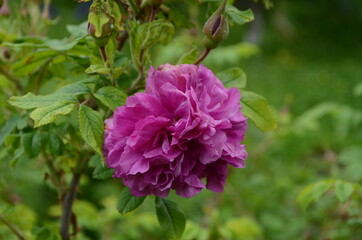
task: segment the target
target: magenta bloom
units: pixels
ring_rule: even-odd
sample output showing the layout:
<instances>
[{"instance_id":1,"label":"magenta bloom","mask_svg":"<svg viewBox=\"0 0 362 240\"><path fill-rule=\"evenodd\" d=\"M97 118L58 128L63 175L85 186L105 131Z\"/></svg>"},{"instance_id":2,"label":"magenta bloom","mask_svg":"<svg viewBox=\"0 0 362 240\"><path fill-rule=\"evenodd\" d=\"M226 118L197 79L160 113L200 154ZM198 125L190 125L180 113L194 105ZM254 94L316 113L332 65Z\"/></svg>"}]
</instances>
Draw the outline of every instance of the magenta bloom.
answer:
<instances>
[{"instance_id":1,"label":"magenta bloom","mask_svg":"<svg viewBox=\"0 0 362 240\"><path fill-rule=\"evenodd\" d=\"M179 195L188 198L198 193L205 187L215 192L221 192L227 176L229 165L242 169L247 155L244 145L241 145L247 126L246 118L241 114L240 94L237 88L226 89L221 82L211 71L202 65L198 66L185 64L174 66L165 63L157 69L151 68L147 81L145 93L137 93L133 96L128 97L126 105L118 107L115 111L113 116L105 121L106 127L104 145L104 153L108 167L115 169L114 178L123 178L123 183L130 188L131 192L134 196L155 195L161 197L167 196L171 188ZM206 178L206 186L201 179Z\"/></svg>"}]
</instances>

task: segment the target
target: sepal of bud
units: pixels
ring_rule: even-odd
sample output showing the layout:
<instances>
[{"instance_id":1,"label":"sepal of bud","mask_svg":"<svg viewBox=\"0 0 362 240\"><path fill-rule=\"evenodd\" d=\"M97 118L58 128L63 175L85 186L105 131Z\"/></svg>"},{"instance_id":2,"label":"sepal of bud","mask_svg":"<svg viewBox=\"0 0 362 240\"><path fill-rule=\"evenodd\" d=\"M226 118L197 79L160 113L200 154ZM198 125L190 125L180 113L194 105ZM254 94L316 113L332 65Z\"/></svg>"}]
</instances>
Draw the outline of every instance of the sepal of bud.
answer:
<instances>
[{"instance_id":1,"label":"sepal of bud","mask_svg":"<svg viewBox=\"0 0 362 240\"><path fill-rule=\"evenodd\" d=\"M223 1L223 2L220 6L212 15L207 21L203 27L203 31L207 38L217 46L218 43L227 38L229 31L229 27L227 17L225 10L226 4L227 1Z\"/></svg>"}]
</instances>

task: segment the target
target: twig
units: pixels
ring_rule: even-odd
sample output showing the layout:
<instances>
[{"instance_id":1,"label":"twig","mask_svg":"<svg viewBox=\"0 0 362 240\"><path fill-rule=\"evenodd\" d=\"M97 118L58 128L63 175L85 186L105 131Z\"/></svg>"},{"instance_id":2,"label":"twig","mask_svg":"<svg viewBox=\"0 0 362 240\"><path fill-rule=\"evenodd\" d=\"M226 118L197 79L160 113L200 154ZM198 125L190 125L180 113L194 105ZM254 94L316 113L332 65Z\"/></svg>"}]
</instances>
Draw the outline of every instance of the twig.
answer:
<instances>
[{"instance_id":1,"label":"twig","mask_svg":"<svg viewBox=\"0 0 362 240\"><path fill-rule=\"evenodd\" d=\"M75 223L77 221L73 219L77 216L73 215L72 209L76 194L77 190L83 170L85 165L86 165L87 159L83 159L85 160L78 161L73 173L73 175L70 186L69 190L65 195L62 204L62 213L61 220L60 233L62 240L68 240L70 239L69 228L71 222ZM77 229L76 225L73 225L75 230ZM72 235L76 235L75 231Z\"/></svg>"},{"instance_id":2,"label":"twig","mask_svg":"<svg viewBox=\"0 0 362 240\"><path fill-rule=\"evenodd\" d=\"M81 174L79 173L74 173L72 179L70 186L69 192L67 193L66 194L63 200L63 210L61 218L61 222L60 233L62 240L69 240L70 238L69 231L69 227L72 214L72 208L76 193L77 188L80 181Z\"/></svg>"},{"instance_id":3,"label":"twig","mask_svg":"<svg viewBox=\"0 0 362 240\"><path fill-rule=\"evenodd\" d=\"M142 81L144 77L144 76L143 72L140 72L136 79L132 84L128 90L127 91L128 95L131 95L136 92L139 88L139 86L138 86Z\"/></svg>"},{"instance_id":4,"label":"twig","mask_svg":"<svg viewBox=\"0 0 362 240\"><path fill-rule=\"evenodd\" d=\"M19 240L26 240L26 239L23 234L22 234L18 228L11 223L7 221L5 217L1 214L0 215L0 219L13 233L17 236Z\"/></svg>"},{"instance_id":5,"label":"twig","mask_svg":"<svg viewBox=\"0 0 362 240\"><path fill-rule=\"evenodd\" d=\"M14 76L12 75L4 69L1 66L0 69L0 73L6 77L13 82L17 90L22 94L23 92L23 88L21 84L20 85L20 80Z\"/></svg>"},{"instance_id":6,"label":"twig","mask_svg":"<svg viewBox=\"0 0 362 240\"><path fill-rule=\"evenodd\" d=\"M101 46L103 47L99 47L99 48L101 55L102 59L104 62L105 64L107 61L107 55L105 50L105 46Z\"/></svg>"},{"instance_id":7,"label":"twig","mask_svg":"<svg viewBox=\"0 0 362 240\"><path fill-rule=\"evenodd\" d=\"M202 54L198 59L199 60L196 60L194 64L197 65L201 63L208 55L210 53L211 49L207 48L206 48Z\"/></svg>"}]
</instances>

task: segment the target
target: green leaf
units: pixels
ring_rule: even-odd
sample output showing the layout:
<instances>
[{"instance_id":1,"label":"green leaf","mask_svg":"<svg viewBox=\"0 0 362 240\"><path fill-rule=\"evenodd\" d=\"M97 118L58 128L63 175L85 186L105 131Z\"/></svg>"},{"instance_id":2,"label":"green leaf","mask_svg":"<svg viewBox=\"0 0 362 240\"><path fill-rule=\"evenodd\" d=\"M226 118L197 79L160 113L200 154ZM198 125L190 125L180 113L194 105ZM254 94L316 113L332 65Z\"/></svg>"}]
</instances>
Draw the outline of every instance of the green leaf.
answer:
<instances>
[{"instance_id":1,"label":"green leaf","mask_svg":"<svg viewBox=\"0 0 362 240\"><path fill-rule=\"evenodd\" d=\"M19 115L15 115L11 116L4 126L1 128L0 133L0 147L3 144L6 138L12 131L17 125L18 121L19 121L20 117Z\"/></svg>"},{"instance_id":2,"label":"green leaf","mask_svg":"<svg viewBox=\"0 0 362 240\"><path fill-rule=\"evenodd\" d=\"M128 95L121 90L115 87L109 86L107 86L100 89L95 93L94 94L95 97L108 107L113 111L118 107L125 104L125 101Z\"/></svg>"},{"instance_id":3,"label":"green leaf","mask_svg":"<svg viewBox=\"0 0 362 240\"><path fill-rule=\"evenodd\" d=\"M231 5L227 4L226 8L226 12L228 16L231 20L237 24L241 25L252 21L254 20L254 16L253 13L250 9L243 11L242 11Z\"/></svg>"},{"instance_id":4,"label":"green leaf","mask_svg":"<svg viewBox=\"0 0 362 240\"><path fill-rule=\"evenodd\" d=\"M26 155L30 158L34 158L38 156L40 152L41 148L41 136L39 132L37 131L30 133L26 133L21 136L21 142L24 148L25 152Z\"/></svg>"},{"instance_id":5,"label":"green leaf","mask_svg":"<svg viewBox=\"0 0 362 240\"><path fill-rule=\"evenodd\" d=\"M354 185L351 183L345 181L337 180L335 186L335 192L338 199L341 203L343 203L350 197L354 190Z\"/></svg>"},{"instance_id":6,"label":"green leaf","mask_svg":"<svg viewBox=\"0 0 362 240\"><path fill-rule=\"evenodd\" d=\"M276 118L270 106L265 98L253 92L241 91L241 99L242 111L244 115L252 120L261 131L267 131L274 130L277 126Z\"/></svg>"},{"instance_id":7,"label":"green leaf","mask_svg":"<svg viewBox=\"0 0 362 240\"><path fill-rule=\"evenodd\" d=\"M136 197L131 194L129 189L126 186L122 191L118 199L117 206L117 210L122 214L124 214L132 211L139 207L143 202L145 200L146 196L142 197Z\"/></svg>"},{"instance_id":8,"label":"green leaf","mask_svg":"<svg viewBox=\"0 0 362 240\"><path fill-rule=\"evenodd\" d=\"M76 95L87 94L91 92L91 91L89 87L82 83L74 83L65 86L57 90L54 94L67 94L75 96Z\"/></svg>"},{"instance_id":9,"label":"green leaf","mask_svg":"<svg viewBox=\"0 0 362 240\"><path fill-rule=\"evenodd\" d=\"M101 37L103 28L103 24L104 25L109 22L109 19L106 13L106 6L105 6L103 1L97 0L95 2L94 0L91 6L90 6L88 18L89 23L93 24L95 28L95 36L97 37Z\"/></svg>"},{"instance_id":10,"label":"green leaf","mask_svg":"<svg viewBox=\"0 0 362 240\"><path fill-rule=\"evenodd\" d=\"M123 28L121 24L122 22L122 17L120 9L117 3L113 0L109 0L106 2L107 6L107 11L108 15L112 18L114 27L115 27L117 31L119 31L123 30Z\"/></svg>"},{"instance_id":11,"label":"green leaf","mask_svg":"<svg viewBox=\"0 0 362 240\"><path fill-rule=\"evenodd\" d=\"M297 201L300 206L305 210L313 201L318 201L322 195L326 192L333 186L334 180L325 180L312 184L311 184L304 188L299 194L297 198Z\"/></svg>"},{"instance_id":12,"label":"green leaf","mask_svg":"<svg viewBox=\"0 0 362 240\"><path fill-rule=\"evenodd\" d=\"M42 64L51 58L52 58L58 55L58 52L53 50L40 50L38 51L33 53L17 62L13 65L13 70L16 75L22 77L26 77L30 74L37 70Z\"/></svg>"},{"instance_id":13,"label":"green leaf","mask_svg":"<svg viewBox=\"0 0 362 240\"><path fill-rule=\"evenodd\" d=\"M18 96L14 96L9 98L8 102L12 105L19 108L24 109L30 109L40 107L45 107L56 103L60 101L65 102L65 101L69 103L76 103L78 102L77 98L73 95L67 94L59 94L53 95L55 94L47 95L35 95L31 93L27 93L26 95L20 97Z\"/></svg>"},{"instance_id":14,"label":"green leaf","mask_svg":"<svg viewBox=\"0 0 362 240\"><path fill-rule=\"evenodd\" d=\"M108 179L112 177L114 172L114 169L107 168L104 164L102 158L102 156L98 154L96 154L91 158L89 162L89 166L93 167L94 169L92 177L96 179Z\"/></svg>"},{"instance_id":15,"label":"green leaf","mask_svg":"<svg viewBox=\"0 0 362 240\"><path fill-rule=\"evenodd\" d=\"M87 28L88 23L87 21L77 25L66 25L66 28L69 33L75 37L84 37L88 35Z\"/></svg>"},{"instance_id":16,"label":"green leaf","mask_svg":"<svg viewBox=\"0 0 362 240\"><path fill-rule=\"evenodd\" d=\"M198 48L196 47L194 47L188 52L181 56L177 63L178 64L190 64L194 63L197 59L199 54Z\"/></svg>"},{"instance_id":17,"label":"green leaf","mask_svg":"<svg viewBox=\"0 0 362 240\"><path fill-rule=\"evenodd\" d=\"M78 114L78 118L79 128L81 134L86 143L96 151L97 153L102 154L102 149L104 129L104 124L101 115L96 111L86 106L81 105L79 108Z\"/></svg>"},{"instance_id":18,"label":"green leaf","mask_svg":"<svg viewBox=\"0 0 362 240\"><path fill-rule=\"evenodd\" d=\"M241 88L245 88L247 80L246 75L240 68L231 68L221 72L217 73L216 75L223 83L226 88L234 87Z\"/></svg>"},{"instance_id":19,"label":"green leaf","mask_svg":"<svg viewBox=\"0 0 362 240\"><path fill-rule=\"evenodd\" d=\"M64 144L60 137L59 137L54 133L53 132L49 132L48 139L47 144L48 142L48 146L50 153L54 156L58 156L62 154L63 150Z\"/></svg>"},{"instance_id":20,"label":"green leaf","mask_svg":"<svg viewBox=\"0 0 362 240\"><path fill-rule=\"evenodd\" d=\"M30 119L31 117L34 121L34 127L39 127L48 124L52 122L56 119L57 116L62 115L66 115L70 113L73 109L75 104L69 101L60 100L48 106L44 107L40 107L35 110L30 114Z\"/></svg>"},{"instance_id":21,"label":"green leaf","mask_svg":"<svg viewBox=\"0 0 362 240\"><path fill-rule=\"evenodd\" d=\"M179 239L182 235L185 229L186 223L186 219L184 214L181 210L177 205L177 204L169 200L163 198L159 198L157 196L155 202L157 217L159 222L171 239Z\"/></svg>"},{"instance_id":22,"label":"green leaf","mask_svg":"<svg viewBox=\"0 0 362 240\"><path fill-rule=\"evenodd\" d=\"M130 29L129 33L130 39L130 45L132 57L134 63L138 69L142 65L147 54L140 54L145 51L146 51L150 48L157 43L167 44L171 40L174 33L174 26L170 22L166 22L163 20L157 20L141 24L135 21L130 21Z\"/></svg>"},{"instance_id":23,"label":"green leaf","mask_svg":"<svg viewBox=\"0 0 362 240\"><path fill-rule=\"evenodd\" d=\"M90 74L94 73L103 74L110 74L111 69L105 66L103 65L105 64L93 64L89 66L85 71L86 73Z\"/></svg>"}]
</instances>

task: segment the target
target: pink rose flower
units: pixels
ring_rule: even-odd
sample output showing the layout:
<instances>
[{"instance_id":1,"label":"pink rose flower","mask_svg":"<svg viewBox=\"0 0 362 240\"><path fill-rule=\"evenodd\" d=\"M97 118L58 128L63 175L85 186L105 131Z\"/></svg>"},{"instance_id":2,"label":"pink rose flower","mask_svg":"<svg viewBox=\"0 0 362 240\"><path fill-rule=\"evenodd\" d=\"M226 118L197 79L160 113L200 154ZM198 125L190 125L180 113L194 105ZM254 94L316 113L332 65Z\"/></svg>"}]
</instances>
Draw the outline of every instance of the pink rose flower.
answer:
<instances>
[{"instance_id":1,"label":"pink rose flower","mask_svg":"<svg viewBox=\"0 0 362 240\"><path fill-rule=\"evenodd\" d=\"M228 173L228 165L238 168L244 168L246 155L245 146L241 144L247 128L247 121L241 112L240 95L238 88L226 89L218 78L206 67L186 64L176 66L165 64L156 69L151 67L146 83L145 93L138 93L128 98L125 106L121 106L116 109L113 116L105 121L106 127L103 147L107 166L115 169L114 178L121 178L134 196L155 195L159 197L166 197L170 190L174 189L178 195L188 198L198 193L204 188L217 192L223 191L223 187ZM201 179L206 179L206 185Z\"/></svg>"}]
</instances>

